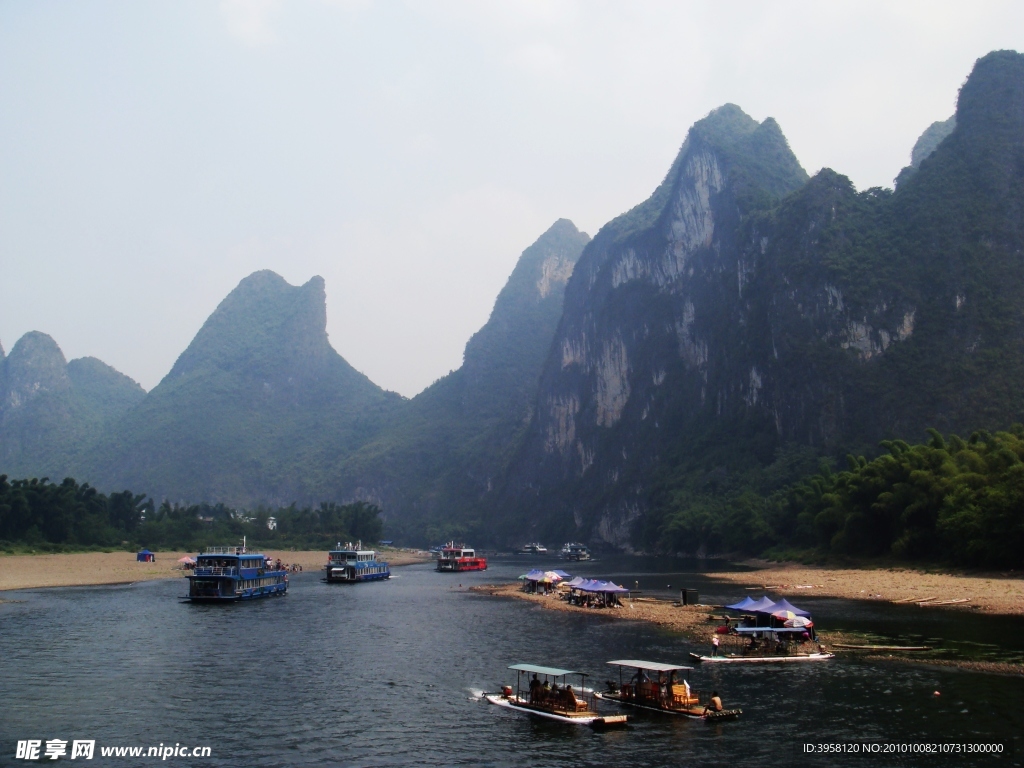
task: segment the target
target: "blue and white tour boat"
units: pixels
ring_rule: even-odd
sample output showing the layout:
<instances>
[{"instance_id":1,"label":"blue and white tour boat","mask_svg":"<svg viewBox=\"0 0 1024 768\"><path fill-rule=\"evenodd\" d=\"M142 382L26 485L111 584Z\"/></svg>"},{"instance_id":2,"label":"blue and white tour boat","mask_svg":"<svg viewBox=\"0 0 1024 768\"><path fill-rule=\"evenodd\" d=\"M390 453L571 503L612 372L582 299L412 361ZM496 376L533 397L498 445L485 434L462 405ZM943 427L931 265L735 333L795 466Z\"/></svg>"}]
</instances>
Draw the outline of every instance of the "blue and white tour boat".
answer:
<instances>
[{"instance_id":1,"label":"blue and white tour boat","mask_svg":"<svg viewBox=\"0 0 1024 768\"><path fill-rule=\"evenodd\" d=\"M328 552L328 561L324 568L325 574L325 581L329 583L354 583L368 581L386 580L391 576L388 562L378 561L375 550L363 550L360 542L354 546L348 542L343 548L339 542L336 549Z\"/></svg>"},{"instance_id":2,"label":"blue and white tour boat","mask_svg":"<svg viewBox=\"0 0 1024 768\"><path fill-rule=\"evenodd\" d=\"M186 577L189 581L188 599L198 602L238 601L285 594L288 587L287 570L273 564L270 559L261 553L248 552L244 544L240 547L208 547L205 553L198 554L194 570Z\"/></svg>"}]
</instances>

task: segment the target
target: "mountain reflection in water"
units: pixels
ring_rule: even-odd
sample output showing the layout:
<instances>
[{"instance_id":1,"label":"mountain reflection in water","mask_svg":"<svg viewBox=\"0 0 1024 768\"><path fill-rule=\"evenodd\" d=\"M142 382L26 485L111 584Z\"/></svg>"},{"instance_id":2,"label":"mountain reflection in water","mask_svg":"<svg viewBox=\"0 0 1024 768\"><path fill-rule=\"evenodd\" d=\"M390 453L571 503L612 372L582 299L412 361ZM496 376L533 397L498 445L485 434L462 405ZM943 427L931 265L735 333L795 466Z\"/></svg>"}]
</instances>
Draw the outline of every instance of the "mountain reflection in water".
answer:
<instances>
[{"instance_id":1,"label":"mountain reflection in water","mask_svg":"<svg viewBox=\"0 0 1024 768\"><path fill-rule=\"evenodd\" d=\"M485 704L478 695L514 678L505 668L513 662L531 662L582 670L599 686L612 677L606 659L635 658L684 663L692 646L659 627L546 610L528 603L467 593L469 585L510 580L541 561L507 558L481 573L437 574L429 564L399 568L390 582L350 586L322 584L314 572L294 575L288 596L245 604L204 606L179 602L185 580L156 581L126 586L25 591L1 596L25 602L0 604L0 765L13 764L16 739L95 739L98 746L183 744L212 746L212 760L169 758L167 764L231 766L507 766L848 765L1021 765L1024 725L1024 678L980 674L930 666L840 659L827 663L760 668L738 666L698 669L693 674L694 686L720 690L727 706L744 709L740 720L712 726L642 711L625 731L604 732L531 719ZM798 750L804 742L861 742L868 739L914 742L1003 740L1014 753L1005 757L848 756L810 759ZM683 571L692 565L623 559L576 565L579 572L640 583L646 593L692 588L713 599L736 597L736 587L715 586L709 575ZM908 610L876 614L846 602L808 598L821 625L831 625L845 615L863 631L887 636L917 615ZM1006 653L1020 646L1019 624L986 624L986 642ZM971 619L989 619L967 615L923 630L923 635ZM125 758L103 760L98 753L90 765L126 765Z\"/></svg>"}]
</instances>

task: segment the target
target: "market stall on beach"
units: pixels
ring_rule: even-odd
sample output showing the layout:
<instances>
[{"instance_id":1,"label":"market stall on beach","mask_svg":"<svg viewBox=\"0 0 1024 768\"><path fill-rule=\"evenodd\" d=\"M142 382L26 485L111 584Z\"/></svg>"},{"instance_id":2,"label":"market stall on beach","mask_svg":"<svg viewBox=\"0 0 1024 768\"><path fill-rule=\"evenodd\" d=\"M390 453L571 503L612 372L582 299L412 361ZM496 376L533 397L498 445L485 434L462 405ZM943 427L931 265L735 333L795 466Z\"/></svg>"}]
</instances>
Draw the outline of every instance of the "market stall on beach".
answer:
<instances>
[{"instance_id":1,"label":"market stall on beach","mask_svg":"<svg viewBox=\"0 0 1024 768\"><path fill-rule=\"evenodd\" d=\"M739 617L718 617L725 622L718 627L710 656L690 654L695 660L713 662L815 661L828 659L834 656L815 644L816 636L810 612L793 605L783 598L773 602L767 595L756 601L748 596L738 603L722 606L726 609L740 613Z\"/></svg>"},{"instance_id":2,"label":"market stall on beach","mask_svg":"<svg viewBox=\"0 0 1024 768\"><path fill-rule=\"evenodd\" d=\"M531 593L541 593L546 594L550 592L554 586L573 578L571 575L561 570L543 571L539 569L534 569L518 577L520 581L524 582L523 591Z\"/></svg>"},{"instance_id":3,"label":"market stall on beach","mask_svg":"<svg viewBox=\"0 0 1024 768\"><path fill-rule=\"evenodd\" d=\"M629 590L610 581L580 579L578 582L574 580L568 583L569 591L568 600L569 604L599 608L620 607L622 604L620 598L629 595Z\"/></svg>"}]
</instances>

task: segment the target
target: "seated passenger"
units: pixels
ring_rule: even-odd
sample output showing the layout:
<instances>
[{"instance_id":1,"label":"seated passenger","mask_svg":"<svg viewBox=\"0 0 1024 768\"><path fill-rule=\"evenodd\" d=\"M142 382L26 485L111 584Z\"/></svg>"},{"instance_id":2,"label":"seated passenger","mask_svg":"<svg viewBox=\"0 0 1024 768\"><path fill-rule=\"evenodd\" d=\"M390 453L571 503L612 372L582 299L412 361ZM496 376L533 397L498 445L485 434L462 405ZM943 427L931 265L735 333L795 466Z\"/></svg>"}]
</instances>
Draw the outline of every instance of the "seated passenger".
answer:
<instances>
[{"instance_id":1,"label":"seated passenger","mask_svg":"<svg viewBox=\"0 0 1024 768\"><path fill-rule=\"evenodd\" d=\"M567 685L564 692L564 699L567 709L572 710L577 710L579 702L572 689L571 685Z\"/></svg>"}]
</instances>

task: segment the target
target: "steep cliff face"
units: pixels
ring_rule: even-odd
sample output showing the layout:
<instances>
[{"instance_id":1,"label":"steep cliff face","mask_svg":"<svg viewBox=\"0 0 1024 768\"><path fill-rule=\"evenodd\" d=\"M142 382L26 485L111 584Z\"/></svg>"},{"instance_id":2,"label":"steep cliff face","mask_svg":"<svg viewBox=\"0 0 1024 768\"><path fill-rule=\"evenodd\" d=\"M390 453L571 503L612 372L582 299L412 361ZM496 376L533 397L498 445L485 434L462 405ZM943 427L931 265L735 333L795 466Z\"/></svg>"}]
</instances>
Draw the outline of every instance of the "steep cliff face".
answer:
<instances>
[{"instance_id":1,"label":"steep cliff face","mask_svg":"<svg viewBox=\"0 0 1024 768\"><path fill-rule=\"evenodd\" d=\"M733 105L724 106L694 126L666 178L649 200L605 226L586 248L567 287L564 313L541 379L536 415L526 443L510 472L507 504L513 528L528 521L545 521L537 532L551 536L582 534L619 545L627 543L631 524L643 511L644 477L659 462L679 417L693 416L707 407L721 409L732 382L721 382L723 364L746 352L731 343L750 319L748 309L736 300L749 294L755 264L741 248L741 219L800 186L807 179L773 119L759 124ZM756 398L759 386L757 366L751 364L738 386L739 397Z\"/></svg>"},{"instance_id":2,"label":"steep cliff face","mask_svg":"<svg viewBox=\"0 0 1024 768\"><path fill-rule=\"evenodd\" d=\"M220 304L162 382L120 423L82 474L107 487L140 488L158 498L217 501L233 504L316 502L331 484L327 467L374 435L388 413L402 398L383 391L351 367L330 345L326 332L326 306L323 279L316 277L296 288L271 271L251 274Z\"/></svg>"},{"instance_id":3,"label":"steep cliff face","mask_svg":"<svg viewBox=\"0 0 1024 768\"><path fill-rule=\"evenodd\" d=\"M462 366L404 405L377 438L340 465L338 475L345 479L341 495L375 500L385 508L391 533L408 531L411 536L439 540L447 536L490 536L486 511L514 448L529 423L539 375L562 311L565 286L589 237L565 219L558 221L524 252L497 299L489 320L467 343Z\"/></svg>"},{"instance_id":4,"label":"steep cliff face","mask_svg":"<svg viewBox=\"0 0 1024 768\"><path fill-rule=\"evenodd\" d=\"M59 479L72 471L78 459L110 423L135 405L146 394L137 383L94 358L84 358L67 362L60 348L50 336L36 331L24 335L15 345L9 357L0 357L0 472L12 476L49 476Z\"/></svg>"},{"instance_id":5,"label":"steep cliff face","mask_svg":"<svg viewBox=\"0 0 1024 768\"><path fill-rule=\"evenodd\" d=\"M550 538L581 536L594 543L628 547L652 505L652 490L696 473L731 473L745 465L766 465L784 443L796 443L826 454L872 445L885 436L919 436L926 426L963 430L1005 425L1024 415L1024 402L1013 383L1024 370L1024 263L1022 171L1024 56L1005 51L982 58L962 90L954 128L894 193L874 189L858 195L847 178L826 169L808 182L773 120L757 124L734 106L722 107L694 126L666 180L647 202L604 227L587 247L567 288L565 310L541 379L535 418L507 479L502 504L509 532L527 527Z\"/></svg>"}]
</instances>

